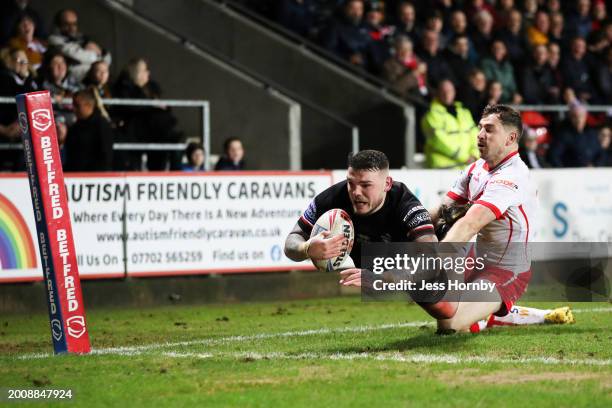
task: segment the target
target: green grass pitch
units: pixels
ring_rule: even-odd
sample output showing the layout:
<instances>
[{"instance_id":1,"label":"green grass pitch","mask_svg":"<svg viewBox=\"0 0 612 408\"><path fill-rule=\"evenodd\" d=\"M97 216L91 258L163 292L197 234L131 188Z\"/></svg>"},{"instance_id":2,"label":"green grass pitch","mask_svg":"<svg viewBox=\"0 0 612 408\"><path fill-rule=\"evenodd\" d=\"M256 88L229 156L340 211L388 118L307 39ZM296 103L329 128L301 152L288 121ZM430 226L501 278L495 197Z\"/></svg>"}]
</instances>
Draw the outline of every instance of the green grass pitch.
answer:
<instances>
[{"instance_id":1,"label":"green grass pitch","mask_svg":"<svg viewBox=\"0 0 612 408\"><path fill-rule=\"evenodd\" d=\"M608 303L573 303L577 321L575 325L496 328L479 334L435 336L432 321L417 305L398 303L362 303L359 297L348 296L340 298L285 302L163 307L147 309L91 309L87 317L94 353L86 356L52 356L47 314L23 315L0 315L0 387L3 393L0 404L6 404L6 389L73 389L73 402L59 402L59 406L83 407L134 406L308 406L437 406L441 407L480 406L612 407L612 305ZM536 307L560 306L551 304L532 304ZM39 401L19 405L41 406Z\"/></svg>"}]
</instances>

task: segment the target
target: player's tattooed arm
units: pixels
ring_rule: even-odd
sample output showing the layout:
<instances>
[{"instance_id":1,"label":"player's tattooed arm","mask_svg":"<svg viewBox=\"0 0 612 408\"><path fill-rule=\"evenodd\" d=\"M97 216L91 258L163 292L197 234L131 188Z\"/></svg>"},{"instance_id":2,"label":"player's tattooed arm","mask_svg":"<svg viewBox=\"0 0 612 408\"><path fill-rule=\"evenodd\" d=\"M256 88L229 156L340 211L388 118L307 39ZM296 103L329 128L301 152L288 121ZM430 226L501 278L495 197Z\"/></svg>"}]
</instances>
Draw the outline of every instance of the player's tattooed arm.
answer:
<instances>
[{"instance_id":1,"label":"player's tattooed arm","mask_svg":"<svg viewBox=\"0 0 612 408\"><path fill-rule=\"evenodd\" d=\"M337 235L329 239L330 231L324 231L310 238L307 233L303 231L299 224L296 224L293 229L289 234L285 242L284 251L286 256L290 259L297 262L302 261L309 258L317 260L322 259L328 259L339 256L341 254L345 240L343 235Z\"/></svg>"},{"instance_id":2,"label":"player's tattooed arm","mask_svg":"<svg viewBox=\"0 0 612 408\"><path fill-rule=\"evenodd\" d=\"M289 234L286 239L284 249L285 255L290 259L297 262L302 261L308 258L308 234L304 232L297 222L293 229Z\"/></svg>"}]
</instances>

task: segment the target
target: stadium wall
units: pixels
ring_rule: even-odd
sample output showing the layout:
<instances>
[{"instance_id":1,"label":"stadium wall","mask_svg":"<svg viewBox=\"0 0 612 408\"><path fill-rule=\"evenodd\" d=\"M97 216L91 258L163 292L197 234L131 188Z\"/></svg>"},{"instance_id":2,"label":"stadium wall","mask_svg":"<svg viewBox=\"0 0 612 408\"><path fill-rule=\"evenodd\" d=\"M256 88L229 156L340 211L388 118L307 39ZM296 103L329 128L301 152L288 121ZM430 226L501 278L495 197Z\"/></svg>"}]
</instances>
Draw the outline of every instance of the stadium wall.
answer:
<instances>
[{"instance_id":1,"label":"stadium wall","mask_svg":"<svg viewBox=\"0 0 612 408\"><path fill-rule=\"evenodd\" d=\"M90 0L60 0L48 1L34 0L31 5L40 11L49 28L53 27L52 20L56 12L63 8L72 8L78 12L80 29L101 45L112 52L113 62L111 67L114 79L131 58L140 57L147 59L154 79L160 82L166 98L207 100L211 102L211 131L212 153L221 154L223 140L229 137L241 137L244 141L249 167L253 169L290 169L289 155L290 117L294 104L290 99L269 91L260 84L239 73L229 70L213 58L190 49L174 38L110 7L104 1ZM188 136L201 135L201 113L192 109L177 109L173 112L178 116L181 128Z\"/></svg>"},{"instance_id":2,"label":"stadium wall","mask_svg":"<svg viewBox=\"0 0 612 408\"><path fill-rule=\"evenodd\" d=\"M66 181L80 271L82 279L175 276L205 274L227 274L315 269L307 262L296 264L284 256L282 248L285 237L314 196L335 182L345 177L345 171L323 172L263 172L166 173L126 173L68 174ZM533 177L539 187L539 218L530 222L531 228L536 228L536 240L543 242L612 242L612 170L586 169L533 171ZM3 246L5 263L0 271L0 283L42 280L30 194L25 175L2 175L0 179L0 200L3 223ZM392 178L405 182L427 207L434 205L453 182L457 171L399 171L391 171Z\"/></svg>"}]
</instances>

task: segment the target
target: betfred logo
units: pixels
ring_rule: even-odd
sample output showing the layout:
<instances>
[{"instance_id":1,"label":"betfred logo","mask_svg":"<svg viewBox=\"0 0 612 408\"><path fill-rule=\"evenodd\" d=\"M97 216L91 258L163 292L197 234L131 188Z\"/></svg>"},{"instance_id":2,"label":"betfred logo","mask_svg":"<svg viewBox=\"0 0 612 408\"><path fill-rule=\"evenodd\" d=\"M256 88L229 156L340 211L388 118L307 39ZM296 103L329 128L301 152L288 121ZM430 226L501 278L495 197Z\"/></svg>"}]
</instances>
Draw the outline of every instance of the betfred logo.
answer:
<instances>
[{"instance_id":1,"label":"betfred logo","mask_svg":"<svg viewBox=\"0 0 612 408\"><path fill-rule=\"evenodd\" d=\"M80 338L84 334L86 330L84 317L80 315L76 315L66 320L67 330L69 335L75 338Z\"/></svg>"},{"instance_id":2,"label":"betfred logo","mask_svg":"<svg viewBox=\"0 0 612 408\"><path fill-rule=\"evenodd\" d=\"M24 134L28 132L28 121L25 113L21 112L20 112L18 116L18 120L19 124L21 130Z\"/></svg>"},{"instance_id":3,"label":"betfred logo","mask_svg":"<svg viewBox=\"0 0 612 408\"><path fill-rule=\"evenodd\" d=\"M62 335L61 322L57 319L53 319L51 322L52 335L55 340L58 341L61 339Z\"/></svg>"},{"instance_id":4,"label":"betfred logo","mask_svg":"<svg viewBox=\"0 0 612 408\"><path fill-rule=\"evenodd\" d=\"M36 109L31 112L32 123L32 127L42 132L47 130L51 125L51 112L47 109Z\"/></svg>"}]
</instances>

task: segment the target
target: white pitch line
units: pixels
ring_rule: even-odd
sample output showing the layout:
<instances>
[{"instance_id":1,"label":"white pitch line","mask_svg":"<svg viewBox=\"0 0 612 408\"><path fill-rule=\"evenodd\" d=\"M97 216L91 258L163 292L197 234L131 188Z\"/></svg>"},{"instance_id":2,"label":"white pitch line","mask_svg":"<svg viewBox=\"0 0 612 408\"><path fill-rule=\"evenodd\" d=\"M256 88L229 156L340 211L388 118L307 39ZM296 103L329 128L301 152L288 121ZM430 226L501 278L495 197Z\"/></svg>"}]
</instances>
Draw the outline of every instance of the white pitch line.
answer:
<instances>
[{"instance_id":1,"label":"white pitch line","mask_svg":"<svg viewBox=\"0 0 612 408\"><path fill-rule=\"evenodd\" d=\"M190 353L168 352L161 355L174 358L194 358L201 359L222 358L264 360L305 360L309 359L324 360L351 360L369 359L380 361L389 361L413 363L439 363L454 364L477 363L524 364L571 365L612 366L612 359L601 360L597 359L564 359L552 357L503 358L480 356L460 356L448 354L425 354L421 353L413 354L391 353L334 353L330 354L320 353L306 353L294 354L277 352L263 353L244 352L240 353Z\"/></svg>"},{"instance_id":2,"label":"white pitch line","mask_svg":"<svg viewBox=\"0 0 612 408\"><path fill-rule=\"evenodd\" d=\"M253 335L239 335L226 337L203 339L179 342L155 343L139 346L133 346L93 349L90 354L96 354L100 355L109 354L136 355L146 351L164 348L183 347L198 345L215 345L231 343L289 337L298 337L323 334L332 334L353 333L411 327L431 326L435 323L431 321L418 321L412 322L376 325L335 328L326 328L275 333L264 333ZM34 353L20 356L17 358L24 359L31 359L49 357L53 355L52 353Z\"/></svg>"},{"instance_id":3,"label":"white pitch line","mask_svg":"<svg viewBox=\"0 0 612 408\"><path fill-rule=\"evenodd\" d=\"M430 321L420 321L416 322L399 323L367 326L363 326L336 328L326 328L275 333L264 333L253 335L241 335L218 338L204 339L170 343L161 343L130 347L105 348L92 350L92 354L112 354L118 351L145 351L162 348L180 347L198 345L214 345L276 338L293 337L299 337L323 334L334 334L364 332L410 327L430 326L434 323Z\"/></svg>"},{"instance_id":4,"label":"white pitch line","mask_svg":"<svg viewBox=\"0 0 612 408\"><path fill-rule=\"evenodd\" d=\"M587 313L592 312L590 313L595 313L612 312L612 307L600 307L602 308L584 309L573 309L571 310L575 313Z\"/></svg>"}]
</instances>

